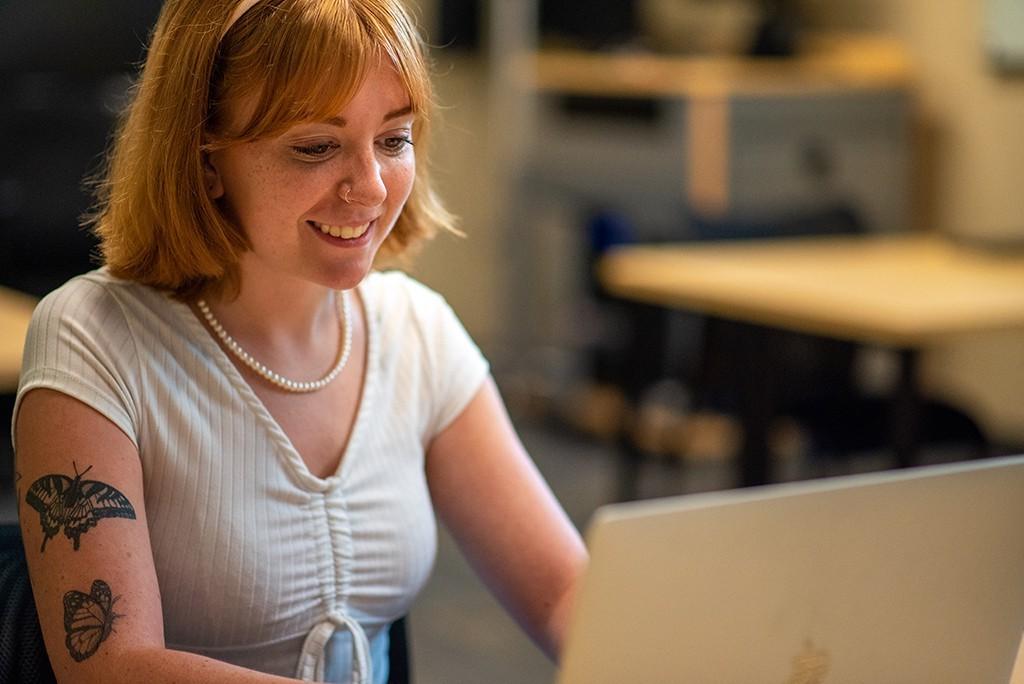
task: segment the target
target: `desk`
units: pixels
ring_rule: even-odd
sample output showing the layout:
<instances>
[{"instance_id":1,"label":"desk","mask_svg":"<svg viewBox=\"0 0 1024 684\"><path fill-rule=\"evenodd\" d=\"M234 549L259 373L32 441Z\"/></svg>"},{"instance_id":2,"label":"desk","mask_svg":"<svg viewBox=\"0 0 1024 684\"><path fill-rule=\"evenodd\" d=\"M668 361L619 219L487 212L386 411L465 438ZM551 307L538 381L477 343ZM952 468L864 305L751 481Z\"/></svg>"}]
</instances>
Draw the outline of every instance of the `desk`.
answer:
<instances>
[{"instance_id":1,"label":"desk","mask_svg":"<svg viewBox=\"0 0 1024 684\"><path fill-rule=\"evenodd\" d=\"M853 208L867 230L886 233L902 230L909 224L911 96L915 70L906 50L896 41L874 36L808 36L799 55L788 59L543 50L516 56L515 81L524 84L524 99L510 128L520 132L500 156L510 185L503 209L509 272L516 274L505 285L509 316L518 322L508 331L512 353L538 367L547 351L579 352L579 327L571 323L579 312L569 308L583 285L583 225L596 213L624 217L639 241L697 238L703 218L785 216L842 204Z\"/></svg>"},{"instance_id":2,"label":"desk","mask_svg":"<svg viewBox=\"0 0 1024 684\"><path fill-rule=\"evenodd\" d=\"M900 351L901 381L895 398L894 445L900 466L914 461L917 409L916 366L919 351L953 334L1024 327L1024 252L1001 254L974 249L936 236L909 235L886 237L840 237L627 247L611 251L598 265L598 277L609 292L624 299L675 309L683 309L743 322L840 339L889 346ZM770 481L765 421L750 413L742 417L745 433L741 457L741 484L750 485Z\"/></svg>"},{"instance_id":3,"label":"desk","mask_svg":"<svg viewBox=\"0 0 1024 684\"><path fill-rule=\"evenodd\" d=\"M16 390L21 366L23 348L27 331L36 300L29 296L7 288L0 287L0 393L12 393Z\"/></svg>"}]
</instances>

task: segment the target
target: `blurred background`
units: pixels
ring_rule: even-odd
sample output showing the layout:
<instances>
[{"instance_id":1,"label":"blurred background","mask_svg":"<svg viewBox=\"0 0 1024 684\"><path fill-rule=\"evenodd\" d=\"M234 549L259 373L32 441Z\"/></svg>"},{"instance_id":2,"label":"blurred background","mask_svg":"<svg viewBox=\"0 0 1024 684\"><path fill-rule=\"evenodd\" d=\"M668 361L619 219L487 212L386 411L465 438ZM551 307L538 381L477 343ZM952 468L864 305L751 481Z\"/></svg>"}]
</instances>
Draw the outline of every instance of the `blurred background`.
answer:
<instances>
[{"instance_id":1,"label":"blurred background","mask_svg":"<svg viewBox=\"0 0 1024 684\"><path fill-rule=\"evenodd\" d=\"M624 442L651 458L631 496L650 497L731 486L741 430L734 413L736 385L729 353L740 331L683 311L661 312L653 329L648 312L607 295L592 270L605 249L622 244L777 238L799 235L934 233L1001 254L1024 254L1024 9L1014 0L950 0L942 5L920 0L416 0L416 10L433 47L441 112L432 154L439 184L467 237L439 236L409 270L445 295L488 357L525 442L580 528L597 506L619 496L619 449ZM82 180L97 167L160 3L150 0L4 0L0 5L0 284L37 297L92 266L93 239L76 226L90 200ZM785 340L786 401L769 431L779 480L889 467L885 407L899 368L893 349L793 335ZM921 459L931 461L1024 450L1024 331L1011 329L946 337L922 350L919 378L924 403ZM436 576L412 614L413 662L419 682L549 682L553 671L481 588L444 535ZM635 357L635 339L656 329L665 353L654 360ZM634 388L638 366L644 365L644 387ZM709 359L709 338L720 352Z\"/></svg>"}]
</instances>

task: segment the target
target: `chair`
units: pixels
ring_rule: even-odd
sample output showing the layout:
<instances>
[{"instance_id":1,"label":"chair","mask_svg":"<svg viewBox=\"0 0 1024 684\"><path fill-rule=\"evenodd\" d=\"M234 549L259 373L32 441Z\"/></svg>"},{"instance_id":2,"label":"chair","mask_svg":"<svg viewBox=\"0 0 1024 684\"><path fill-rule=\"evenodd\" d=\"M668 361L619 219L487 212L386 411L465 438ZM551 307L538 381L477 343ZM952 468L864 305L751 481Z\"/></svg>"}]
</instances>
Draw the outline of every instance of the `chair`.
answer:
<instances>
[{"instance_id":1,"label":"chair","mask_svg":"<svg viewBox=\"0 0 1024 684\"><path fill-rule=\"evenodd\" d=\"M13 523L0 525L0 682L17 682L21 684L57 684L44 646L28 573L19 527Z\"/></svg>"},{"instance_id":2,"label":"chair","mask_svg":"<svg viewBox=\"0 0 1024 684\"><path fill-rule=\"evenodd\" d=\"M57 684L45 649L28 574L19 526L15 523L0 524L0 682L23 684ZM411 684L410 663L406 619L403 617L392 624L390 631L389 677L388 684Z\"/></svg>"},{"instance_id":3,"label":"chair","mask_svg":"<svg viewBox=\"0 0 1024 684\"><path fill-rule=\"evenodd\" d=\"M411 671L411 661L408 636L407 618L403 617L392 623L389 632L390 643L389 652L389 673L388 684L411 684L412 680Z\"/></svg>"}]
</instances>

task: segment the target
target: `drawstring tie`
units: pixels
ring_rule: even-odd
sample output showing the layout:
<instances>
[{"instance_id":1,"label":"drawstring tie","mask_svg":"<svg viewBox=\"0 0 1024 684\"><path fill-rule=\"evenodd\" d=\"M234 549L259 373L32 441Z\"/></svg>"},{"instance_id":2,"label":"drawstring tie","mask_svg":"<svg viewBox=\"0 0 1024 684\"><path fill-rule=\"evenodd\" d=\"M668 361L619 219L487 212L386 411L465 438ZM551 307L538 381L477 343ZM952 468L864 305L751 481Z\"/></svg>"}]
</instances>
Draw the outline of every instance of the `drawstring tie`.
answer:
<instances>
[{"instance_id":1,"label":"drawstring tie","mask_svg":"<svg viewBox=\"0 0 1024 684\"><path fill-rule=\"evenodd\" d=\"M322 682L326 674L326 645L338 628L344 628L351 632L353 645L353 684L372 684L372 668L368 638L360 625L343 613L332 611L327 618L316 625L310 632L304 642L300 656L297 677L305 681Z\"/></svg>"}]
</instances>

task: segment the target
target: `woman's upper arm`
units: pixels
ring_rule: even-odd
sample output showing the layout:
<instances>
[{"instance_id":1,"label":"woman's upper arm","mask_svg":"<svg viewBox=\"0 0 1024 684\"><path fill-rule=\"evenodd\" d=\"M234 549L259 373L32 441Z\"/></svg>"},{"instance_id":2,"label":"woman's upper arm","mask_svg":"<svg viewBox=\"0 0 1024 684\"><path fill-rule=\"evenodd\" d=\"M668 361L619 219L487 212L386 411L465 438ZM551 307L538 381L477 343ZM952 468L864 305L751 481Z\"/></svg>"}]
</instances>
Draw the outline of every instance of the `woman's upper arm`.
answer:
<instances>
[{"instance_id":1,"label":"woman's upper arm","mask_svg":"<svg viewBox=\"0 0 1024 684\"><path fill-rule=\"evenodd\" d=\"M435 508L485 582L538 643L552 656L557 657L573 589L587 558L581 539L530 459L515 433L493 381L489 377L459 416L432 441L427 456L427 474Z\"/></svg>"},{"instance_id":2,"label":"woman's upper arm","mask_svg":"<svg viewBox=\"0 0 1024 684\"><path fill-rule=\"evenodd\" d=\"M119 655L137 648L164 647L162 611L145 515L141 464L136 446L116 425L87 405L61 392L36 388L22 398L15 425L18 511L37 609L48 652L59 682L110 681Z\"/></svg>"}]
</instances>

